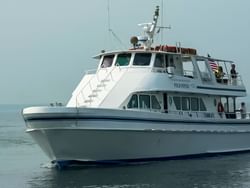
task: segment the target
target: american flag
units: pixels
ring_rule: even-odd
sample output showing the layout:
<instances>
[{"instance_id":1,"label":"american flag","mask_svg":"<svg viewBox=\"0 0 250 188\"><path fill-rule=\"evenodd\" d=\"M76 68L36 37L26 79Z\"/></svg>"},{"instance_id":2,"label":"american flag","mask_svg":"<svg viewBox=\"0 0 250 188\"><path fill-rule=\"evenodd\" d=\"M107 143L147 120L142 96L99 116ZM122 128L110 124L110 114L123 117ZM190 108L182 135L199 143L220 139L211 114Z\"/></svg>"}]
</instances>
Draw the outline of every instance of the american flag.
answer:
<instances>
[{"instance_id":1,"label":"american flag","mask_svg":"<svg viewBox=\"0 0 250 188\"><path fill-rule=\"evenodd\" d=\"M217 62L216 64L213 60L209 59L208 62L211 68L214 72L216 71L218 67Z\"/></svg>"}]
</instances>

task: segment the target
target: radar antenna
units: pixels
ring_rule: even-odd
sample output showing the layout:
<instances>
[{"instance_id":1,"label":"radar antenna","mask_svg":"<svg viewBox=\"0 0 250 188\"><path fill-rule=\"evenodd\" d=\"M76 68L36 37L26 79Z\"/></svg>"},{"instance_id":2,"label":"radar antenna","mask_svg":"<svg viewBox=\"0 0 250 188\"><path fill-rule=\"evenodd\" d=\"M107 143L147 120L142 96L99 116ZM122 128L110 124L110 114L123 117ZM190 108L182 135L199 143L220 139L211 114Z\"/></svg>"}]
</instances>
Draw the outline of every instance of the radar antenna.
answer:
<instances>
[{"instance_id":1,"label":"radar antenna","mask_svg":"<svg viewBox=\"0 0 250 188\"><path fill-rule=\"evenodd\" d=\"M144 46L144 49L150 49L152 44L153 44L155 32L157 25L157 23L159 15L159 6L156 6L156 8L153 19L153 22L149 23L142 23L137 25L141 27L142 27L144 32L144 36L140 36L138 37L138 41L142 42Z\"/></svg>"},{"instance_id":2,"label":"radar antenna","mask_svg":"<svg viewBox=\"0 0 250 188\"><path fill-rule=\"evenodd\" d=\"M137 42L141 42L143 44L143 48L146 50L150 50L152 45L154 41L154 36L159 33L162 29L171 29L171 26L166 27L162 26L157 26L158 19L159 15L159 6L156 6L156 8L153 19L153 22L145 23L138 24L138 26L142 27L143 31L143 35L139 36L133 36L130 41L134 48L136 48L140 47L140 44ZM157 32L156 30L157 28Z\"/></svg>"}]
</instances>

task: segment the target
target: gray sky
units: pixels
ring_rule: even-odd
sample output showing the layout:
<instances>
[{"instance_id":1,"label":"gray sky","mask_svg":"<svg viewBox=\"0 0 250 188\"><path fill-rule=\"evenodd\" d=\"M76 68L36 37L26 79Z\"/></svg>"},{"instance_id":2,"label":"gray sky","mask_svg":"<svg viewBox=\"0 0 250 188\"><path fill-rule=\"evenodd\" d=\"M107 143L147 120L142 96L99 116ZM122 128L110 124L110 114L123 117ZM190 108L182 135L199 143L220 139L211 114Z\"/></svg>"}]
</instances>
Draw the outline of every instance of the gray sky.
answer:
<instances>
[{"instance_id":1,"label":"gray sky","mask_svg":"<svg viewBox=\"0 0 250 188\"><path fill-rule=\"evenodd\" d=\"M74 89L82 77L85 70L96 68L97 62L91 58L103 49L115 49L124 48L117 41L108 34L107 0L44 0L40 1L28 0L1 0L0 6L0 104L48 104L55 101L67 103ZM232 60L236 62L238 72L243 75L246 86L250 93L250 76L249 72L250 62L249 58L250 50L250 1L244 0L233 1L225 0L164 0L164 17L163 21L165 26L171 25L173 29L164 31L164 43L171 44L181 42L182 46L197 48L200 55L204 55L208 53L213 57ZM161 0L148 1L144 0L110 0L110 19L111 27L128 48L131 35L139 35L141 31L137 24L151 21L156 5L161 5Z\"/></svg>"}]
</instances>

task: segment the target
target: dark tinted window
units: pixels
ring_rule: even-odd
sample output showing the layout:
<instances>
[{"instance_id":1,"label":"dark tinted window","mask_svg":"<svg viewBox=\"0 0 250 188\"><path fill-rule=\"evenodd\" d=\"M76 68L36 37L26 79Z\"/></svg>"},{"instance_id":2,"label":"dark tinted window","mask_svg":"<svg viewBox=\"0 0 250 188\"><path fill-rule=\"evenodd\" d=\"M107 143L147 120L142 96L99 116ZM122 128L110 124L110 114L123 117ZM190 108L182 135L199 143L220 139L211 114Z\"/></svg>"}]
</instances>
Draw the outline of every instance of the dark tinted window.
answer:
<instances>
[{"instance_id":1,"label":"dark tinted window","mask_svg":"<svg viewBox=\"0 0 250 188\"><path fill-rule=\"evenodd\" d=\"M156 54L155 62L154 63L154 67L163 68L164 68L164 54Z\"/></svg>"},{"instance_id":2,"label":"dark tinted window","mask_svg":"<svg viewBox=\"0 0 250 188\"><path fill-rule=\"evenodd\" d=\"M151 97L152 110L153 109L161 109L161 107L157 99L153 94Z\"/></svg>"},{"instance_id":3,"label":"dark tinted window","mask_svg":"<svg viewBox=\"0 0 250 188\"><path fill-rule=\"evenodd\" d=\"M191 110L194 111L199 111L199 103L198 98L191 98Z\"/></svg>"},{"instance_id":4,"label":"dark tinted window","mask_svg":"<svg viewBox=\"0 0 250 188\"><path fill-rule=\"evenodd\" d=\"M139 100L140 108L143 109L150 109L150 96L148 95L139 95Z\"/></svg>"},{"instance_id":5,"label":"dark tinted window","mask_svg":"<svg viewBox=\"0 0 250 188\"><path fill-rule=\"evenodd\" d=\"M180 97L178 97L174 96L173 99L174 103L176 107L176 110L181 110L181 102Z\"/></svg>"},{"instance_id":6,"label":"dark tinted window","mask_svg":"<svg viewBox=\"0 0 250 188\"><path fill-rule=\"evenodd\" d=\"M138 98L136 94L134 94L131 98L127 106L127 108L138 108Z\"/></svg>"},{"instance_id":7,"label":"dark tinted window","mask_svg":"<svg viewBox=\"0 0 250 188\"><path fill-rule=\"evenodd\" d=\"M188 97L182 97L182 110L185 111L189 111L190 109L190 98Z\"/></svg>"},{"instance_id":8,"label":"dark tinted window","mask_svg":"<svg viewBox=\"0 0 250 188\"><path fill-rule=\"evenodd\" d=\"M148 53L138 53L136 54L135 55L133 65L142 66L148 66L150 63L151 58L152 54Z\"/></svg>"},{"instance_id":9,"label":"dark tinted window","mask_svg":"<svg viewBox=\"0 0 250 188\"><path fill-rule=\"evenodd\" d=\"M206 107L202 99L200 99L200 111L207 111Z\"/></svg>"}]
</instances>

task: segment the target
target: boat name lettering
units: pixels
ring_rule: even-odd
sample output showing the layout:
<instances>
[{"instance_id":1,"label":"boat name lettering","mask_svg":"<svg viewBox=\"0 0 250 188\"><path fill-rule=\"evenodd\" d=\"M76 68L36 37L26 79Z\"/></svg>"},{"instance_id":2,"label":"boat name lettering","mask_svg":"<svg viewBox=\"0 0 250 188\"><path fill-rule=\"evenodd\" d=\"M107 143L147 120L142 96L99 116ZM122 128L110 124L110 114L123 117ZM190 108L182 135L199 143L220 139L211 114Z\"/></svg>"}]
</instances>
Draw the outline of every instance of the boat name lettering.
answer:
<instances>
[{"instance_id":1,"label":"boat name lettering","mask_svg":"<svg viewBox=\"0 0 250 188\"><path fill-rule=\"evenodd\" d=\"M173 79L173 81L182 82L190 83L190 80L177 79L175 79L177 78Z\"/></svg>"},{"instance_id":2,"label":"boat name lettering","mask_svg":"<svg viewBox=\"0 0 250 188\"><path fill-rule=\"evenodd\" d=\"M190 88L189 84L181 83L174 83L174 87L177 88Z\"/></svg>"}]
</instances>

